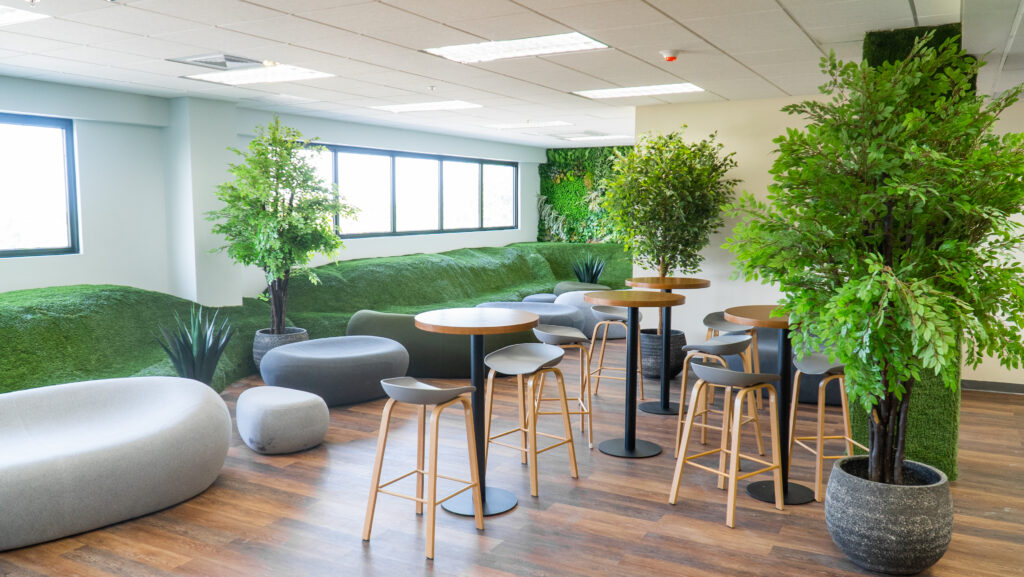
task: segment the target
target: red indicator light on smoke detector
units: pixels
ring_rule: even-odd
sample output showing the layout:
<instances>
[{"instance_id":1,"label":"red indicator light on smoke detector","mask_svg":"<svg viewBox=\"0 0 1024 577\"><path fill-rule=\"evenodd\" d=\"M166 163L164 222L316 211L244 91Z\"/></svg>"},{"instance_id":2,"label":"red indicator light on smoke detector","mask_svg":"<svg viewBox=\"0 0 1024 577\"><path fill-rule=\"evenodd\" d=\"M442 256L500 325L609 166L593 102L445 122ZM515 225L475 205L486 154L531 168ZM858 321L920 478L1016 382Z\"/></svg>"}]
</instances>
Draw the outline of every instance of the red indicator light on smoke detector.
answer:
<instances>
[{"instance_id":1,"label":"red indicator light on smoke detector","mask_svg":"<svg viewBox=\"0 0 1024 577\"><path fill-rule=\"evenodd\" d=\"M664 61L668 62L672 62L676 61L680 52L679 50L661 50L660 53Z\"/></svg>"}]
</instances>

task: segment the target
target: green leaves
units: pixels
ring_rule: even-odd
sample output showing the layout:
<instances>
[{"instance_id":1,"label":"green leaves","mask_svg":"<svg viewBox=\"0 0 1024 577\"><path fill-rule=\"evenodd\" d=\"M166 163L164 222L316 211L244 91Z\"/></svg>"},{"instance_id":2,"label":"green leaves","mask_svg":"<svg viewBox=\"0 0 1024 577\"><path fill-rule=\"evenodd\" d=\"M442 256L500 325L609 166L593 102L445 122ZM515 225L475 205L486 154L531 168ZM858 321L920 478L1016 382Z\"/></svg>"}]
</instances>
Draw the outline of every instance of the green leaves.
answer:
<instances>
[{"instance_id":1,"label":"green leaves","mask_svg":"<svg viewBox=\"0 0 1024 577\"><path fill-rule=\"evenodd\" d=\"M697 270L703 259L699 252L710 242L710 235L722 226L721 208L732 199L733 188L738 181L724 177L736 165L732 153L724 155L715 135L695 143L687 143L680 132L644 138L631 151L617 151L612 176L606 181L607 191L602 205L607 211L616 238L624 243L639 264L658 270L663 277L674 271L689 272Z\"/></svg>"},{"instance_id":2,"label":"green leaves","mask_svg":"<svg viewBox=\"0 0 1024 577\"><path fill-rule=\"evenodd\" d=\"M157 342L167 354L179 376L194 379L209 385L212 383L218 362L233 335L232 329L228 324L227 318L217 327L217 312L207 319L201 306L197 310L193 305L188 322L184 321L175 313L176 328L168 330L163 327L158 327L161 336Z\"/></svg>"}]
</instances>

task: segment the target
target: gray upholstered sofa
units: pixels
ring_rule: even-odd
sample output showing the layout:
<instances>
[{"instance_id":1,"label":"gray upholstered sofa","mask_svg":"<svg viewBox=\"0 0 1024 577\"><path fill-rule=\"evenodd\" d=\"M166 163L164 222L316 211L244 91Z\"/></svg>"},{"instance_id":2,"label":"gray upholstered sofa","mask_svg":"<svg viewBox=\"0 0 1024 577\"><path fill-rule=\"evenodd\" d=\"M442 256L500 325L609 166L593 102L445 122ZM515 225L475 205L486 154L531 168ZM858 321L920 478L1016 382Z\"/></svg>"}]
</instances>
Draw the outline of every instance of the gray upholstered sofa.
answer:
<instances>
[{"instance_id":1,"label":"gray upholstered sofa","mask_svg":"<svg viewBox=\"0 0 1024 577\"><path fill-rule=\"evenodd\" d=\"M3 441L0 465L0 550L12 549L87 531L169 507L201 493L215 481L227 455L232 421L225 403L211 388L197 381L173 377L134 377L73 383L0 394L0 437Z\"/></svg>"}]
</instances>

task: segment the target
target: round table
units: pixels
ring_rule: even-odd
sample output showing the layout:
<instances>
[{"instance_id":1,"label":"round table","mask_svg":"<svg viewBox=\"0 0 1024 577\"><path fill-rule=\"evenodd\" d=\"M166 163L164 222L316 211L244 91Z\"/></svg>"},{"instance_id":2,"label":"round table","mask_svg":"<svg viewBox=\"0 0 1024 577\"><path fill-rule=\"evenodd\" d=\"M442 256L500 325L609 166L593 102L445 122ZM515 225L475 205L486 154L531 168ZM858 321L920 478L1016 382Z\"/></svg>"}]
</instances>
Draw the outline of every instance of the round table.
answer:
<instances>
[{"instance_id":1,"label":"round table","mask_svg":"<svg viewBox=\"0 0 1024 577\"><path fill-rule=\"evenodd\" d=\"M660 401L643 403L639 405L640 410L651 414L672 415L677 415L680 409L679 404L669 401L669 389L670 379L669 370L671 334L671 315L672 307L662 307L662 354L661 387ZM670 293L676 289L695 289L706 288L710 286L710 281L703 279L680 277L636 277L625 280L625 284L632 287L658 289L665 293Z\"/></svg>"},{"instance_id":2,"label":"round table","mask_svg":"<svg viewBox=\"0 0 1024 577\"><path fill-rule=\"evenodd\" d=\"M805 486L789 482L789 423L788 418L792 401L792 356L788 316L771 316L777 305L749 305L729 308L724 311L725 319L738 324L779 330L778 364L780 377L779 396L779 409L777 413L777 424L780 440L780 461L782 465L782 477L784 501L785 505L798 505L814 501L813 491ZM746 491L757 500L775 503L774 481L758 481L748 484Z\"/></svg>"},{"instance_id":3,"label":"round table","mask_svg":"<svg viewBox=\"0 0 1024 577\"><path fill-rule=\"evenodd\" d=\"M594 304L628 308L628 324L626 362L625 438L608 440L600 443L599 450L603 453L619 457L634 458L652 457L660 453L662 448L654 443L636 439L636 409L637 387L636 377L637 365L637 345L639 330L639 307L665 308L685 303L685 296L670 293L620 290L591 292L584 294L584 301Z\"/></svg>"},{"instance_id":4,"label":"round table","mask_svg":"<svg viewBox=\"0 0 1024 577\"><path fill-rule=\"evenodd\" d=\"M536 314L524 311L498 308L452 308L421 313L415 316L415 327L429 332L470 336L471 382L475 389L471 394L479 480L485 516L501 514L517 506L516 496L509 491L486 486L486 462L485 458L486 440L484 436L485 376L483 335L518 332L530 329L538 325L539 318ZM445 510L459 515L474 516L474 509L471 491L465 491L441 504Z\"/></svg>"}]
</instances>

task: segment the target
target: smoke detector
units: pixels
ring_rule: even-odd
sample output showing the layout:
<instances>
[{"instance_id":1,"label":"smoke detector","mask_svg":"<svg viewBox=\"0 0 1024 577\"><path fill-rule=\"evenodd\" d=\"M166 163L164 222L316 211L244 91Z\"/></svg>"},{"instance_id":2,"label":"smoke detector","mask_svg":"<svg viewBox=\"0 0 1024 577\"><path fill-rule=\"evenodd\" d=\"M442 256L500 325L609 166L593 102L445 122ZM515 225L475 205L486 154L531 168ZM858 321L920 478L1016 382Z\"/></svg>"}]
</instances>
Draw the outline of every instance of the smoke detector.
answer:
<instances>
[{"instance_id":1,"label":"smoke detector","mask_svg":"<svg viewBox=\"0 0 1024 577\"><path fill-rule=\"evenodd\" d=\"M681 51L679 50L671 49L669 50L661 50L660 54L665 62L672 62L676 61Z\"/></svg>"}]
</instances>

